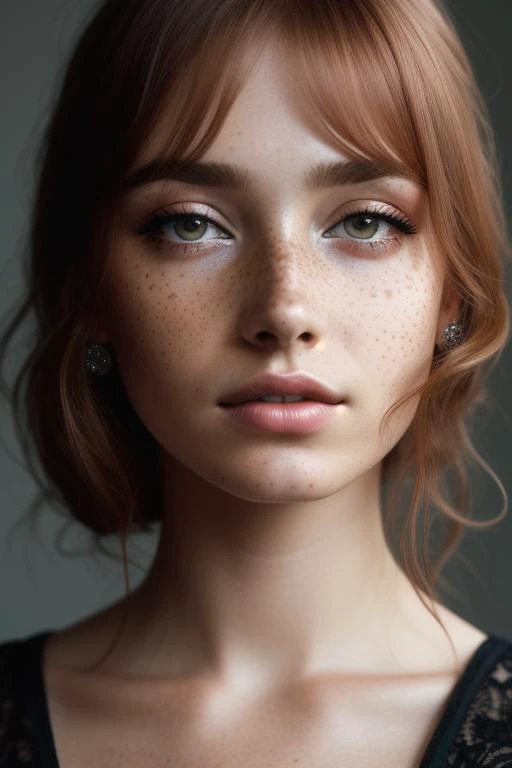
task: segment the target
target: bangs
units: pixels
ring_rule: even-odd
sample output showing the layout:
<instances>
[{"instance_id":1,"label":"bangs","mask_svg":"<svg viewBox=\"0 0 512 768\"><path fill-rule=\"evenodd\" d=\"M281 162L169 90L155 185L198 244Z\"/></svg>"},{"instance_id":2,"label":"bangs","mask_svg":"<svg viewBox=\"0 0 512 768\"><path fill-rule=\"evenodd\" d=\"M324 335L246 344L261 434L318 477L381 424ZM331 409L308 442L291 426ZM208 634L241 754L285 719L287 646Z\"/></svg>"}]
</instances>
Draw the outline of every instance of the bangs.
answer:
<instances>
[{"instance_id":1,"label":"bangs","mask_svg":"<svg viewBox=\"0 0 512 768\"><path fill-rule=\"evenodd\" d=\"M166 95L152 122L152 128L158 127L158 156L167 162L172 158L178 167L182 161L201 159L220 132L230 110L267 43L275 40L286 48L293 61L293 79L290 83L314 131L343 154L352 159L368 159L379 163L398 175L402 175L427 188L427 176L413 117L408 107L412 98L407 94L397 59L378 20L364 10L364 4L319 2L243 3L245 11L231 14L230 2L221 5L209 21L208 34L198 38L189 50L184 66L177 71L175 58L173 70L163 67L161 77L166 83ZM137 164L150 158L138 158Z\"/></svg>"},{"instance_id":2,"label":"bangs","mask_svg":"<svg viewBox=\"0 0 512 768\"><path fill-rule=\"evenodd\" d=\"M414 101L406 91L406 84L397 62L397 56L390 44L383 21L374 15L375 3L369 12L363 3L321 3L323 12L319 13L317 6L303 2L298 4L301 13L291 13L282 31L286 32L290 50L295 53L297 69L297 83L317 132L350 158L368 158L394 170L399 175L406 175L421 186L427 187L426 172L419 149L421 145L408 104ZM389 6L386 10L389 24Z\"/></svg>"}]
</instances>

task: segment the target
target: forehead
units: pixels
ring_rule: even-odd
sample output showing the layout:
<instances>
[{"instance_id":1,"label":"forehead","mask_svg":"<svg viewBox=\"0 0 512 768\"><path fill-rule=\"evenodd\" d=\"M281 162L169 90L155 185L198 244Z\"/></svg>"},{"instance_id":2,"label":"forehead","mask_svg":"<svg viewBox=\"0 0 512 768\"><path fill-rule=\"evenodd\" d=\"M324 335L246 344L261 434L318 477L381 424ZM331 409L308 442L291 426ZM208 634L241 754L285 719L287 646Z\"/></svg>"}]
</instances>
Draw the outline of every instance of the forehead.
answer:
<instances>
[{"instance_id":1,"label":"forehead","mask_svg":"<svg viewBox=\"0 0 512 768\"><path fill-rule=\"evenodd\" d=\"M172 130L175 106L171 99L160 118L151 136L125 179L124 192L130 194L146 184L161 181L172 181L186 185L221 188L249 194L259 188L269 189L273 186L282 185L313 191L320 188L380 181L406 191L411 187L421 193L417 180L390 151L388 159L364 157L354 146L355 156L347 157L329 131L322 131L322 121L313 111L305 96L296 72L295 57L278 39L270 39L259 54L239 93L224 118L219 130L201 159L178 163L163 152ZM204 121L208 124L213 104Z\"/></svg>"}]
</instances>

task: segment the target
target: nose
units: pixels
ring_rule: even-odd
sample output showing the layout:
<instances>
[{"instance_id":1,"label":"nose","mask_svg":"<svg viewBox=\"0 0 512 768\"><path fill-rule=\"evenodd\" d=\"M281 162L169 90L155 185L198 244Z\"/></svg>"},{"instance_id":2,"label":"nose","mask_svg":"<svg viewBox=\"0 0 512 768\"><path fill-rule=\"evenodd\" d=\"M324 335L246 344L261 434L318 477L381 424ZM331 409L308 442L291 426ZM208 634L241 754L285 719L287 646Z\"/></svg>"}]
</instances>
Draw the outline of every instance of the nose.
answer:
<instances>
[{"instance_id":1,"label":"nose","mask_svg":"<svg viewBox=\"0 0 512 768\"><path fill-rule=\"evenodd\" d=\"M313 347L321 341L326 331L323 322L323 312L311 282L305 275L306 249L288 244L281 244L280 248L267 251L266 257L261 258L261 254L254 254L257 264L248 276L246 300L241 309L240 327L243 338L252 345L267 348L277 348L288 349L293 345L300 349Z\"/></svg>"}]
</instances>

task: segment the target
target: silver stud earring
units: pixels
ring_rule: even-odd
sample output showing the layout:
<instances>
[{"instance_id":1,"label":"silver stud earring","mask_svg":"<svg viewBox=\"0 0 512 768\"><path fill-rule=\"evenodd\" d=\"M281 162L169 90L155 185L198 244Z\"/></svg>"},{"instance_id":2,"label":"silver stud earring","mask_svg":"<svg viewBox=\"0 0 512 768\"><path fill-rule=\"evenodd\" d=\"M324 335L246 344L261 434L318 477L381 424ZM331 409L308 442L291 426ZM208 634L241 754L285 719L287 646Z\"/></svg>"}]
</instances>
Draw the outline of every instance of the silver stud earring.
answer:
<instances>
[{"instance_id":1,"label":"silver stud earring","mask_svg":"<svg viewBox=\"0 0 512 768\"><path fill-rule=\"evenodd\" d=\"M456 346L462 342L464 334L463 333L463 326L455 321L451 321L446 327L443 332L444 343L443 346L444 349L448 349Z\"/></svg>"},{"instance_id":2,"label":"silver stud earring","mask_svg":"<svg viewBox=\"0 0 512 768\"><path fill-rule=\"evenodd\" d=\"M88 344L86 354L86 364L87 368L92 374L100 376L109 372L112 366L112 357L110 351L107 346L92 342Z\"/></svg>"}]
</instances>

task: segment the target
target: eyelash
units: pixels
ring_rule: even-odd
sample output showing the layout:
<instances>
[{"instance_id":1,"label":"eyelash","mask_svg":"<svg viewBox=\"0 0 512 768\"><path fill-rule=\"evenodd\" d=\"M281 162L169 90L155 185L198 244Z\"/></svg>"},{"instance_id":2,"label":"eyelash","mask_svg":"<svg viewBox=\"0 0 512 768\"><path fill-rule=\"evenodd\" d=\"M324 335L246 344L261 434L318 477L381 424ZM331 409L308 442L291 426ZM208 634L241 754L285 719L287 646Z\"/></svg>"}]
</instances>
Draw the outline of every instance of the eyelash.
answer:
<instances>
[{"instance_id":1,"label":"eyelash","mask_svg":"<svg viewBox=\"0 0 512 768\"><path fill-rule=\"evenodd\" d=\"M194 217L205 223L213 224L218 229L225 231L223 227L207 215L187 210L183 206L180 210L172 207L168 210L162 209L157 211L144 218L138 225L137 234L143 236L156 249L169 249L183 248L185 253L195 252L208 248L211 240L206 243L189 241L177 242L170 241L155 233L164 226L168 225ZM337 239L346 240L348 248L358 251L389 251L400 246L404 235L410 235L418 233L416 227L403 214L395 215L388 212L384 206L360 207L347 213L328 230L334 229L343 224L349 219L366 216L392 225L400 233L383 239L371 242L360 241L356 238L349 239L333 237Z\"/></svg>"}]
</instances>

